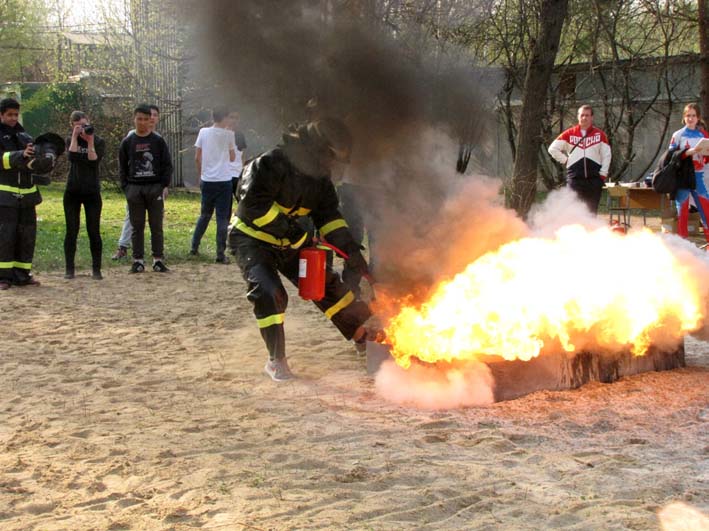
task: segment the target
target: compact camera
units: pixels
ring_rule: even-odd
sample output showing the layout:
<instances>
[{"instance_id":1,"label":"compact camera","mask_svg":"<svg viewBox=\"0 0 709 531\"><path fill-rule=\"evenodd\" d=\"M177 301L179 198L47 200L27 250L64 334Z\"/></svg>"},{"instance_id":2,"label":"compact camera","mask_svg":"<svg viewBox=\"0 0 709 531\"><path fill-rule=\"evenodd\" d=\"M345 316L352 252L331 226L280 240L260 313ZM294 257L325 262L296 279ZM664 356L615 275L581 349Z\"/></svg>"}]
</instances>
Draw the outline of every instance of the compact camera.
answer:
<instances>
[{"instance_id":1,"label":"compact camera","mask_svg":"<svg viewBox=\"0 0 709 531\"><path fill-rule=\"evenodd\" d=\"M82 125L84 134L89 135L93 135L95 130L93 125L89 124Z\"/></svg>"}]
</instances>

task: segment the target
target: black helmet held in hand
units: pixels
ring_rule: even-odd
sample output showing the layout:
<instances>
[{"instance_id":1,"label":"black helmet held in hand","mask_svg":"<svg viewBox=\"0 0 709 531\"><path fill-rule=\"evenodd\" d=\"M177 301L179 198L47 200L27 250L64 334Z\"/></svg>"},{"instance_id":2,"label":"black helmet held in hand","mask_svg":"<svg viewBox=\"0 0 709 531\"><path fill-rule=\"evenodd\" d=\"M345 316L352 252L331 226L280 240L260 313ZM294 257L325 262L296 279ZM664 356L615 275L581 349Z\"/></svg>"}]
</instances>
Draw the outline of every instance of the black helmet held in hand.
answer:
<instances>
[{"instance_id":1,"label":"black helmet held in hand","mask_svg":"<svg viewBox=\"0 0 709 531\"><path fill-rule=\"evenodd\" d=\"M54 133L45 133L36 138L34 144L34 156L28 163L27 168L34 173L42 174L50 172L54 167L59 156L64 153L65 147L64 140L58 135Z\"/></svg>"}]
</instances>

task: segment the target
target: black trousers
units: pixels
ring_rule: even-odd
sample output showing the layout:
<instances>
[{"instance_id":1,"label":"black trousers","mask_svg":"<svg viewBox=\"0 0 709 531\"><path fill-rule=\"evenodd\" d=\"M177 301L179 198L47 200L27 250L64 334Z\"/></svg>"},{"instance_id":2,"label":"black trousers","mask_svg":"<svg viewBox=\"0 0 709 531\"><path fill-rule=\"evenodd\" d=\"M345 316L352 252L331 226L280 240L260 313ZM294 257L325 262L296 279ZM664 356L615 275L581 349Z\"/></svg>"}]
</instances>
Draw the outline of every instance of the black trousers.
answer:
<instances>
[{"instance_id":1,"label":"black trousers","mask_svg":"<svg viewBox=\"0 0 709 531\"><path fill-rule=\"evenodd\" d=\"M286 277L290 282L297 286L299 266L299 250L280 250L268 244L245 235L236 229L232 229L229 235L229 244L248 286L247 298L253 305L254 312L260 332L268 350L270 359L282 358L286 356L284 326L284 317L289 297L280 279L279 273ZM321 301L313 302L333 323L347 340L351 339L356 331L372 314L366 303L357 299L336 273L328 266L326 272L325 296Z\"/></svg>"},{"instance_id":2,"label":"black trousers","mask_svg":"<svg viewBox=\"0 0 709 531\"><path fill-rule=\"evenodd\" d=\"M152 257L157 258L163 258L164 252L163 220L164 212L164 202L162 197L163 185L158 184L128 184L125 189L126 197L128 204L130 222L133 227L132 244L134 260L142 260L144 256L144 237L146 217L146 212L150 228Z\"/></svg>"},{"instance_id":3,"label":"black trousers","mask_svg":"<svg viewBox=\"0 0 709 531\"><path fill-rule=\"evenodd\" d=\"M580 200L584 203L593 214L597 213L602 193L604 182L599 176L586 178L583 177L568 179L566 184L576 193Z\"/></svg>"},{"instance_id":4,"label":"black trousers","mask_svg":"<svg viewBox=\"0 0 709 531\"><path fill-rule=\"evenodd\" d=\"M100 193L90 194L81 194L65 191L63 201L66 225L66 231L64 245L66 270L73 270L75 266L75 257L77 246L77 240L80 227L80 218L81 206L84 205L86 228L89 238L93 269L101 269L102 241L100 233L100 220L102 209L102 199Z\"/></svg>"},{"instance_id":5,"label":"black trousers","mask_svg":"<svg viewBox=\"0 0 709 531\"><path fill-rule=\"evenodd\" d=\"M0 206L0 280L19 285L25 284L31 279L31 269L36 239L36 231L37 227L35 206L21 208Z\"/></svg>"}]
</instances>

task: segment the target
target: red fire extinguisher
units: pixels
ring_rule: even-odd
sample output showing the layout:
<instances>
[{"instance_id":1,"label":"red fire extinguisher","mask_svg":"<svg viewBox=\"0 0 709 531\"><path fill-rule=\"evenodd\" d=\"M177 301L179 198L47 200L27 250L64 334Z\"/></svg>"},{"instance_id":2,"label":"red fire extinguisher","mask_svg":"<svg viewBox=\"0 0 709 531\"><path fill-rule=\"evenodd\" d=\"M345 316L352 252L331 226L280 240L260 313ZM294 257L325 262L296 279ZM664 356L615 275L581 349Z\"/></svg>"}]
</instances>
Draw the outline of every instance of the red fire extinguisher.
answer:
<instances>
[{"instance_id":1,"label":"red fire extinguisher","mask_svg":"<svg viewBox=\"0 0 709 531\"><path fill-rule=\"evenodd\" d=\"M325 249L331 250L346 260L349 258L348 254L333 245L328 243L323 240L314 240L314 246L301 249L299 256L299 272L298 281L299 295L305 300L310 300L317 301L322 300L325 294L325 288L327 252ZM374 280L370 274L364 275L372 288L372 301L376 298L374 292Z\"/></svg>"},{"instance_id":2,"label":"red fire extinguisher","mask_svg":"<svg viewBox=\"0 0 709 531\"><path fill-rule=\"evenodd\" d=\"M308 247L301 249L299 256L299 269L298 282L299 294L303 299L308 300L318 301L322 300L325 294L326 258L326 251L316 247Z\"/></svg>"}]
</instances>

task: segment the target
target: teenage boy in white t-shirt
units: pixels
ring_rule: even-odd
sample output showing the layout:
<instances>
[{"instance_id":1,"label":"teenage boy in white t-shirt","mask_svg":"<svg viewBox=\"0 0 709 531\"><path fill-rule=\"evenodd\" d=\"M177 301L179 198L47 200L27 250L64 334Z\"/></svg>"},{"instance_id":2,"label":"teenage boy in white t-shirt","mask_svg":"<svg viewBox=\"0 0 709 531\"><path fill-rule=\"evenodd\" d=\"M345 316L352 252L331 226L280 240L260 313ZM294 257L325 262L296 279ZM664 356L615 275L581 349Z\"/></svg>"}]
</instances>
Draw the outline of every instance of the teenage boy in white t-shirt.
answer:
<instances>
[{"instance_id":1,"label":"teenage boy in white t-shirt","mask_svg":"<svg viewBox=\"0 0 709 531\"><path fill-rule=\"evenodd\" d=\"M196 224L192 239L190 254L196 255L202 238L215 211L217 224L216 243L217 250L216 263L228 263L225 253L229 218L231 207L232 179L230 163L234 161L236 156L236 150L234 133L229 129L232 125L229 111L224 107L218 107L213 110L213 126L200 129L195 145L196 149L195 159L198 173L200 177L201 203L201 212Z\"/></svg>"}]
</instances>

